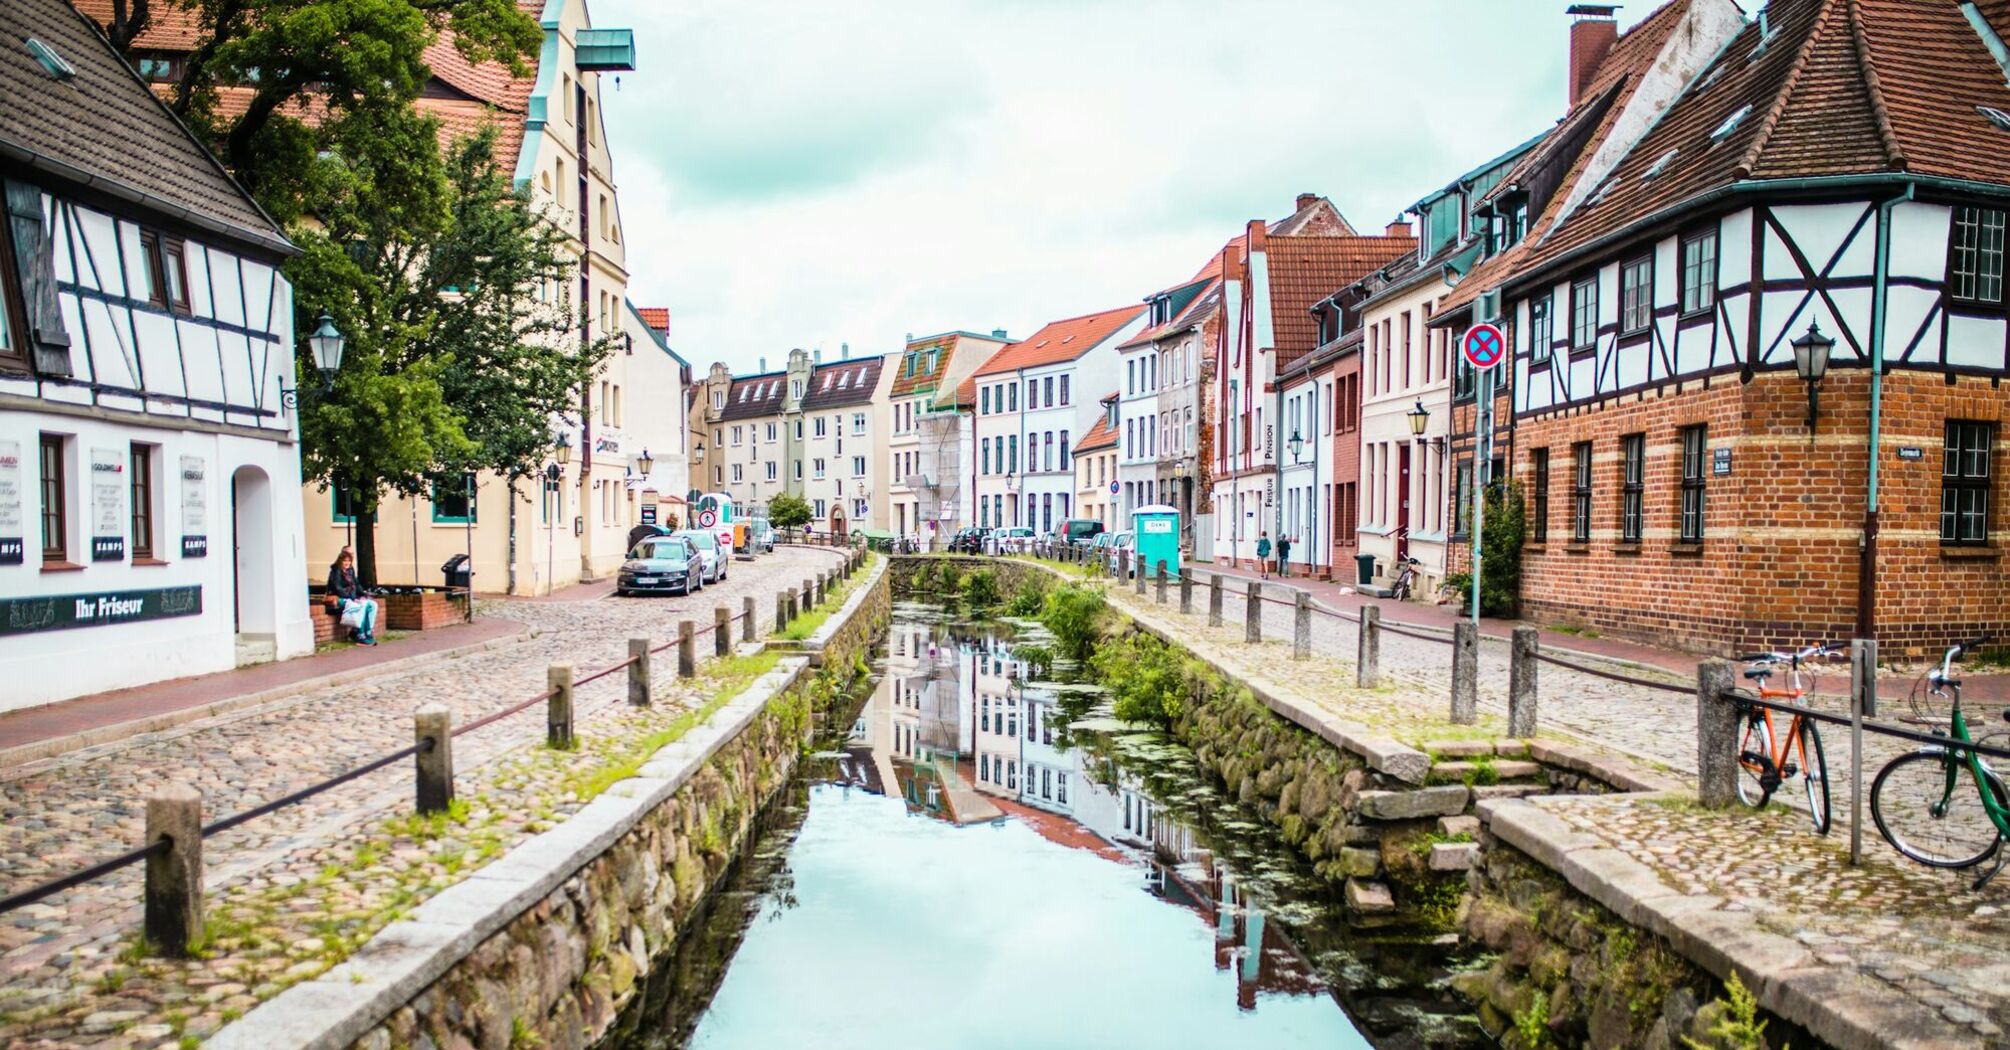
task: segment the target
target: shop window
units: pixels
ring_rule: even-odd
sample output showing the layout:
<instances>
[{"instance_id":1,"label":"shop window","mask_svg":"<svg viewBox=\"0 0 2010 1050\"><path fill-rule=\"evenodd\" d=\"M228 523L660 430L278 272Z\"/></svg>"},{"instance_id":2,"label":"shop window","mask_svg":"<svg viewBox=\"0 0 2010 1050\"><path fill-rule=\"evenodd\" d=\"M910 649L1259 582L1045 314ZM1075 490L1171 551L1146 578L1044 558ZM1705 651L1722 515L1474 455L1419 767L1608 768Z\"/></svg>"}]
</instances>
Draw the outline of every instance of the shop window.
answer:
<instances>
[{"instance_id":1,"label":"shop window","mask_svg":"<svg viewBox=\"0 0 2010 1050\"><path fill-rule=\"evenodd\" d=\"M134 560L155 558L154 526L155 522L153 499L154 489L153 459L155 446L132 442L130 449L129 482L131 553Z\"/></svg>"},{"instance_id":2,"label":"shop window","mask_svg":"<svg viewBox=\"0 0 2010 1050\"><path fill-rule=\"evenodd\" d=\"M41 535L44 563L68 563L67 474L66 440L63 435L41 434L39 445L39 472Z\"/></svg>"}]
</instances>

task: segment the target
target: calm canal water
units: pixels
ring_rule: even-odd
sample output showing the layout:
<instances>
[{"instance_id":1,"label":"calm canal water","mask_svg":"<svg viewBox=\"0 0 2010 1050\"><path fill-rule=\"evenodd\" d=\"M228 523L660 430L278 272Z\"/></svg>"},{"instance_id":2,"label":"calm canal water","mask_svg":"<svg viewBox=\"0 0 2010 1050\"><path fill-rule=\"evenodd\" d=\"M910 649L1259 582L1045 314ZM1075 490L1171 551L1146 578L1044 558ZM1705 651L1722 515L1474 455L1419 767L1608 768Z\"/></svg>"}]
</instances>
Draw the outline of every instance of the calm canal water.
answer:
<instances>
[{"instance_id":1,"label":"calm canal water","mask_svg":"<svg viewBox=\"0 0 2010 1050\"><path fill-rule=\"evenodd\" d=\"M769 827L730 885L608 1042L625 1050L885 1047L897 1043L969 1050L1091 1047L1218 1048L1476 1047L1488 1044L1469 1015L1439 989L1450 961L1439 942L1411 931L1349 929L1331 891L1254 816L1225 801L1184 750L1160 734L1130 731L1110 720L1098 692L1065 664L1034 681L1012 647L1051 642L1036 625L965 621L934 605L900 604L871 692L854 722L827 735L824 750L769 814Z\"/></svg>"}]
</instances>

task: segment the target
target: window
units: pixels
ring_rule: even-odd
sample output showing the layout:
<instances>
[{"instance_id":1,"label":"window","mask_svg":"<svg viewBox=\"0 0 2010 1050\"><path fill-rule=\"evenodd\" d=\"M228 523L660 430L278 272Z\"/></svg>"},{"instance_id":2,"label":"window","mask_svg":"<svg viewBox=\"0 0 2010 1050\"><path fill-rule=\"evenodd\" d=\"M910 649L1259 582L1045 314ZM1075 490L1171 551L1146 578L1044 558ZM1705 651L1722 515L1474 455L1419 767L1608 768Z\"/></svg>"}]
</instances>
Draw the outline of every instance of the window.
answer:
<instances>
[{"instance_id":1,"label":"window","mask_svg":"<svg viewBox=\"0 0 2010 1050\"><path fill-rule=\"evenodd\" d=\"M1574 349L1590 349L1595 345L1598 325L1598 298L1597 279L1595 275L1573 284L1571 302L1571 344Z\"/></svg>"},{"instance_id":2,"label":"window","mask_svg":"<svg viewBox=\"0 0 2010 1050\"><path fill-rule=\"evenodd\" d=\"M1469 535L1471 506L1471 496L1473 491L1472 464L1468 461L1458 464L1455 471L1452 497L1453 505L1453 535L1463 537ZM1371 502L1374 494L1374 489L1370 488Z\"/></svg>"},{"instance_id":3,"label":"window","mask_svg":"<svg viewBox=\"0 0 2010 1050\"><path fill-rule=\"evenodd\" d=\"M1453 370L1453 396L1455 400L1473 399L1476 395L1477 373L1462 352L1455 358Z\"/></svg>"},{"instance_id":4,"label":"window","mask_svg":"<svg viewBox=\"0 0 2010 1050\"><path fill-rule=\"evenodd\" d=\"M1008 392L1008 411L1017 411L1018 407L1018 387L1016 383L1012 383L1005 388Z\"/></svg>"},{"instance_id":5,"label":"window","mask_svg":"<svg viewBox=\"0 0 2010 1050\"><path fill-rule=\"evenodd\" d=\"M742 442L742 426L736 424L731 429L731 438L733 446L739 446Z\"/></svg>"},{"instance_id":6,"label":"window","mask_svg":"<svg viewBox=\"0 0 2010 1050\"><path fill-rule=\"evenodd\" d=\"M991 388L987 386L980 390L980 413L986 415L991 414Z\"/></svg>"},{"instance_id":7,"label":"window","mask_svg":"<svg viewBox=\"0 0 2010 1050\"><path fill-rule=\"evenodd\" d=\"M148 300L156 306L185 313L189 311L184 244L177 240L165 240L159 235L150 231L142 231L141 242L146 263L149 282Z\"/></svg>"},{"instance_id":8,"label":"window","mask_svg":"<svg viewBox=\"0 0 2010 1050\"><path fill-rule=\"evenodd\" d=\"M827 436L827 422L826 417L819 416L814 418L813 423L813 433L815 437L822 438Z\"/></svg>"},{"instance_id":9,"label":"window","mask_svg":"<svg viewBox=\"0 0 2010 1050\"><path fill-rule=\"evenodd\" d=\"M1572 538L1575 543L1588 543L1590 538L1592 487L1592 445L1588 441L1573 445L1574 469Z\"/></svg>"},{"instance_id":10,"label":"window","mask_svg":"<svg viewBox=\"0 0 2010 1050\"><path fill-rule=\"evenodd\" d=\"M1529 313L1529 350L1532 364L1548 360L1553 342L1552 296L1545 296L1530 302Z\"/></svg>"},{"instance_id":11,"label":"window","mask_svg":"<svg viewBox=\"0 0 2010 1050\"><path fill-rule=\"evenodd\" d=\"M1040 407L1039 400L1039 385L1037 379L1027 379L1025 383L1026 391L1026 406L1029 411Z\"/></svg>"},{"instance_id":12,"label":"window","mask_svg":"<svg viewBox=\"0 0 2010 1050\"><path fill-rule=\"evenodd\" d=\"M772 482L777 480L778 471L777 462L770 461L765 464L765 480Z\"/></svg>"},{"instance_id":13,"label":"window","mask_svg":"<svg viewBox=\"0 0 2010 1050\"><path fill-rule=\"evenodd\" d=\"M475 482L473 473L462 473L454 476L434 478L431 486L432 520L436 523L471 524L477 520L472 496Z\"/></svg>"},{"instance_id":14,"label":"window","mask_svg":"<svg viewBox=\"0 0 2010 1050\"><path fill-rule=\"evenodd\" d=\"M991 464L991 438L985 438L980 442L981 454L981 473L988 474L992 473Z\"/></svg>"},{"instance_id":15,"label":"window","mask_svg":"<svg viewBox=\"0 0 2010 1050\"><path fill-rule=\"evenodd\" d=\"M1643 529L1644 455L1644 434L1635 434L1621 437L1622 463L1621 542L1635 545L1641 541Z\"/></svg>"},{"instance_id":16,"label":"window","mask_svg":"<svg viewBox=\"0 0 2010 1050\"><path fill-rule=\"evenodd\" d=\"M854 477L863 477L866 472L866 458L862 456L854 456L852 460L852 472Z\"/></svg>"},{"instance_id":17,"label":"window","mask_svg":"<svg viewBox=\"0 0 2010 1050\"><path fill-rule=\"evenodd\" d=\"M1071 403L1070 384L1070 377L1064 374L1060 377L1059 396L1059 404L1062 406L1067 406Z\"/></svg>"},{"instance_id":18,"label":"window","mask_svg":"<svg viewBox=\"0 0 2010 1050\"><path fill-rule=\"evenodd\" d=\"M743 482L743 465L736 463L731 465L731 480L735 483Z\"/></svg>"},{"instance_id":19,"label":"window","mask_svg":"<svg viewBox=\"0 0 2010 1050\"><path fill-rule=\"evenodd\" d=\"M1707 310L1714 306L1717 281L1717 231L1709 230L1682 242L1682 273L1681 312L1685 315Z\"/></svg>"},{"instance_id":20,"label":"window","mask_svg":"<svg viewBox=\"0 0 2010 1050\"><path fill-rule=\"evenodd\" d=\"M155 558L154 534L152 446L133 442L130 447L130 469L129 486L132 557L136 560Z\"/></svg>"},{"instance_id":21,"label":"window","mask_svg":"<svg viewBox=\"0 0 2010 1050\"><path fill-rule=\"evenodd\" d=\"M1999 210L1968 207L1961 207L1954 210L1950 272L1951 293L1954 298L1973 302L1998 303L2002 302L2005 241L2005 213Z\"/></svg>"},{"instance_id":22,"label":"window","mask_svg":"<svg viewBox=\"0 0 2010 1050\"><path fill-rule=\"evenodd\" d=\"M1653 261L1651 254L1625 263L1621 270L1621 331L1630 334L1644 331L1651 325L1653 314Z\"/></svg>"},{"instance_id":23,"label":"window","mask_svg":"<svg viewBox=\"0 0 2010 1050\"><path fill-rule=\"evenodd\" d=\"M353 496L349 489L338 483L330 485L331 521L338 524L355 522L355 510Z\"/></svg>"},{"instance_id":24,"label":"window","mask_svg":"<svg viewBox=\"0 0 2010 1050\"><path fill-rule=\"evenodd\" d=\"M825 477L826 471L825 459L816 457L813 461L812 471L814 479L821 479Z\"/></svg>"},{"instance_id":25,"label":"window","mask_svg":"<svg viewBox=\"0 0 2010 1050\"><path fill-rule=\"evenodd\" d=\"M855 436L861 436L865 434L866 430L866 416L862 413L854 413L852 417L852 434Z\"/></svg>"},{"instance_id":26,"label":"window","mask_svg":"<svg viewBox=\"0 0 2010 1050\"><path fill-rule=\"evenodd\" d=\"M1982 545L1988 540L1993 425L1986 422L1948 420L1945 429L1940 536L1943 543L1953 545Z\"/></svg>"},{"instance_id":27,"label":"window","mask_svg":"<svg viewBox=\"0 0 2010 1050\"><path fill-rule=\"evenodd\" d=\"M41 524L43 559L45 563L67 563L67 483L65 439L62 435L42 434L39 442Z\"/></svg>"},{"instance_id":28,"label":"window","mask_svg":"<svg viewBox=\"0 0 2010 1050\"><path fill-rule=\"evenodd\" d=\"M814 516L818 518L822 518L827 516L827 504L825 500L821 499L814 500Z\"/></svg>"},{"instance_id":29,"label":"window","mask_svg":"<svg viewBox=\"0 0 2010 1050\"><path fill-rule=\"evenodd\" d=\"M1679 432L1681 444L1681 482L1679 536L1680 542L1693 544L1702 542L1704 531L1705 462L1706 452L1706 429L1702 424L1682 428Z\"/></svg>"},{"instance_id":30,"label":"window","mask_svg":"<svg viewBox=\"0 0 2010 1050\"><path fill-rule=\"evenodd\" d=\"M1549 456L1548 448L1532 450L1531 459L1533 478L1533 501L1532 542L1536 544L1546 544L1548 536Z\"/></svg>"},{"instance_id":31,"label":"window","mask_svg":"<svg viewBox=\"0 0 2010 1050\"><path fill-rule=\"evenodd\" d=\"M1045 378L1043 382L1043 392L1044 404L1048 407L1053 407L1056 403L1055 377L1050 376Z\"/></svg>"},{"instance_id":32,"label":"window","mask_svg":"<svg viewBox=\"0 0 2010 1050\"><path fill-rule=\"evenodd\" d=\"M1070 451L1070 439L1068 430L1061 430L1060 435L1060 458L1061 466L1065 469L1071 464Z\"/></svg>"}]
</instances>

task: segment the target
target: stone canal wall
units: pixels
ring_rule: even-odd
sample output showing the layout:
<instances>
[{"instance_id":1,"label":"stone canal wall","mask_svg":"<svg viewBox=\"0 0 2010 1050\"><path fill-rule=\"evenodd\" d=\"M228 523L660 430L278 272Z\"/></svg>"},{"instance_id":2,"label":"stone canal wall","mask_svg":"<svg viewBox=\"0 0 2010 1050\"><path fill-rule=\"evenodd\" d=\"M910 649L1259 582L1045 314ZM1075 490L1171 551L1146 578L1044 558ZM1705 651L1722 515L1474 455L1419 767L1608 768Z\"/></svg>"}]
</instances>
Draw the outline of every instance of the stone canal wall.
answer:
<instances>
[{"instance_id":1,"label":"stone canal wall","mask_svg":"<svg viewBox=\"0 0 2010 1050\"><path fill-rule=\"evenodd\" d=\"M352 1047L385 1050L397 1047L582 1048L597 1042L680 938L752 837L761 808L789 781L817 716L845 693L890 621L890 574L885 560L877 558L839 608L809 639L825 667L814 669L809 654L790 654L702 724L654 754L635 777L617 783L574 815L417 907L409 918L389 925L346 962L276 997L220 1032L208 1045L231 1050Z\"/></svg>"}]
</instances>

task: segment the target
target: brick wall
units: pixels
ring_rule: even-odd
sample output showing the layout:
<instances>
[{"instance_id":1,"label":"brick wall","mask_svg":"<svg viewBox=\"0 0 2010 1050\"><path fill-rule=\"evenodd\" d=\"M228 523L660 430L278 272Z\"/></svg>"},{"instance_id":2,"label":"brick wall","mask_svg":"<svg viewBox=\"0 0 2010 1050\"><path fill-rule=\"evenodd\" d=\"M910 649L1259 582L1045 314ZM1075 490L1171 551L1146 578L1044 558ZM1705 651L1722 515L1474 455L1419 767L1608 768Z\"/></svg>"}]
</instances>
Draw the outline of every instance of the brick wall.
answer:
<instances>
[{"instance_id":1,"label":"brick wall","mask_svg":"<svg viewBox=\"0 0 2010 1050\"><path fill-rule=\"evenodd\" d=\"M1765 373L1744 384L1735 375L1688 382L1592 406L1523 418L1515 433L1514 472L1534 500L1533 452L1550 450L1548 543L1535 544L1533 507L1523 569L1523 612L1531 619L1579 623L1610 633L1701 651L1729 651L1848 639L1858 628L1860 547L1868 481L1868 373L1835 371L1824 384L1817 430L1806 429L1806 388L1792 373ZM1876 634L1887 656L1921 656L1963 635L2010 629L2010 592L1996 548L1943 548L1938 533L1944 422L1949 418L2001 421L2007 394L1985 378L1899 372L1886 377L1880 463L1882 507L1876 566ZM1706 425L1704 539L1698 546L1679 543L1681 427ZM1638 544L1621 543L1622 436L1644 434L1643 536ZM1589 544L1571 542L1573 444L1593 444L1592 525ZM2005 491L2002 456L1993 454L1993 504L1999 508ZM1710 464L1720 448L1731 451L1730 475L1714 475ZM2000 510L1992 521L1994 538L2003 534ZM1918 458L1901 458L1900 449L1919 449Z\"/></svg>"},{"instance_id":2,"label":"brick wall","mask_svg":"<svg viewBox=\"0 0 2010 1050\"><path fill-rule=\"evenodd\" d=\"M1359 379L1361 372L1361 356L1358 350L1343 355L1334 362L1332 372L1336 389L1342 388L1347 377L1355 377L1353 405L1348 411L1355 424L1349 429L1336 429L1334 436L1332 484L1336 495L1347 485L1354 485L1357 493L1360 475L1361 430L1359 424L1361 413ZM1342 532L1339 527L1343 520L1341 508L1330 503L1321 511L1334 526L1333 547L1328 561L1334 578L1350 583L1355 580L1354 557L1358 551L1358 534L1351 528ZM1359 525L1358 495L1352 522Z\"/></svg>"}]
</instances>

